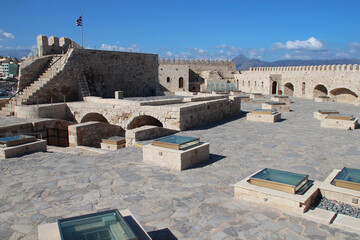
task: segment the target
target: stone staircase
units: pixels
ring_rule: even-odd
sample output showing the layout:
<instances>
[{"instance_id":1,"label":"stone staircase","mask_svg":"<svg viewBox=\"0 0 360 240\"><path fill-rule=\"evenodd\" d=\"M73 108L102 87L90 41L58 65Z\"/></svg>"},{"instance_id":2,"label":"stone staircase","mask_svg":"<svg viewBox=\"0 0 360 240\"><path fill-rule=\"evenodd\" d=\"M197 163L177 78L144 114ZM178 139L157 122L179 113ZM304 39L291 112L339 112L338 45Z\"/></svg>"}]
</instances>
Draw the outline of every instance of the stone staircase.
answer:
<instances>
[{"instance_id":1,"label":"stone staircase","mask_svg":"<svg viewBox=\"0 0 360 240\"><path fill-rule=\"evenodd\" d=\"M5 106L1 108L0 112L0 116L9 116L14 115L14 110L15 106L20 105L37 104L37 97L36 93L40 91L46 85L61 71L61 61L62 56L54 56L50 61L48 65L40 74L38 78L29 85L19 91Z\"/></svg>"}]
</instances>

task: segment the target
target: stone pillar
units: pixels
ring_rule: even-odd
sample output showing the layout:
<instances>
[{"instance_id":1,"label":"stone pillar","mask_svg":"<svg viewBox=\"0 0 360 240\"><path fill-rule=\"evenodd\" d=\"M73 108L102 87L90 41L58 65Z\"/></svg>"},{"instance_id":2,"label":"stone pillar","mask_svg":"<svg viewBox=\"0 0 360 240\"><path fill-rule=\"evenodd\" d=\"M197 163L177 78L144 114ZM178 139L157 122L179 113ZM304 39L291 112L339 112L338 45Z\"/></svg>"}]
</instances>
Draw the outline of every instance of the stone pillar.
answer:
<instances>
[{"instance_id":1,"label":"stone pillar","mask_svg":"<svg viewBox=\"0 0 360 240\"><path fill-rule=\"evenodd\" d=\"M49 45L51 46L58 47L59 45L59 38L54 36L50 36L48 42Z\"/></svg>"},{"instance_id":2,"label":"stone pillar","mask_svg":"<svg viewBox=\"0 0 360 240\"><path fill-rule=\"evenodd\" d=\"M115 99L123 99L123 91L115 91Z\"/></svg>"},{"instance_id":3,"label":"stone pillar","mask_svg":"<svg viewBox=\"0 0 360 240\"><path fill-rule=\"evenodd\" d=\"M63 53L66 53L69 48L71 47L71 43L72 41L71 39L62 37L61 39L60 37L60 43L59 41L60 47Z\"/></svg>"},{"instance_id":4,"label":"stone pillar","mask_svg":"<svg viewBox=\"0 0 360 240\"><path fill-rule=\"evenodd\" d=\"M46 36L42 35L38 35L37 37L37 41L38 55L40 57L46 55L47 55L48 47L48 38Z\"/></svg>"}]
</instances>

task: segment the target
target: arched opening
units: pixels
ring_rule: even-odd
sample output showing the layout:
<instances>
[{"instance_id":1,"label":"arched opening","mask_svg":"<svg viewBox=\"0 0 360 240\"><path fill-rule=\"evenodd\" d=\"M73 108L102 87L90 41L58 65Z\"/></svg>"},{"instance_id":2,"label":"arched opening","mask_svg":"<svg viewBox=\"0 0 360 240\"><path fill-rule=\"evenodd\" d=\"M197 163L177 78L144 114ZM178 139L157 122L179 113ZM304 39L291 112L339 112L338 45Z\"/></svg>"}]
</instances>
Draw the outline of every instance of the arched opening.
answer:
<instances>
[{"instance_id":1,"label":"arched opening","mask_svg":"<svg viewBox=\"0 0 360 240\"><path fill-rule=\"evenodd\" d=\"M334 101L339 102L350 103L354 103L354 102L358 97L359 96L350 90L346 88L337 88L330 91L330 95Z\"/></svg>"},{"instance_id":2,"label":"arched opening","mask_svg":"<svg viewBox=\"0 0 360 240\"><path fill-rule=\"evenodd\" d=\"M98 113L90 113L86 114L81 120L81 123L85 123L91 121L96 121L100 122L109 123L106 118L102 115Z\"/></svg>"},{"instance_id":3,"label":"arched opening","mask_svg":"<svg viewBox=\"0 0 360 240\"><path fill-rule=\"evenodd\" d=\"M128 126L128 129L132 129L141 127L147 125L163 127L163 125L160 121L155 118L151 116L146 115L143 115L136 117L132 120Z\"/></svg>"},{"instance_id":4,"label":"arched opening","mask_svg":"<svg viewBox=\"0 0 360 240\"><path fill-rule=\"evenodd\" d=\"M270 93L274 94L277 94L277 83L275 80L272 84L272 92Z\"/></svg>"},{"instance_id":5,"label":"arched opening","mask_svg":"<svg viewBox=\"0 0 360 240\"><path fill-rule=\"evenodd\" d=\"M183 88L184 86L183 77L180 77L179 80L179 88Z\"/></svg>"},{"instance_id":6,"label":"arched opening","mask_svg":"<svg viewBox=\"0 0 360 240\"><path fill-rule=\"evenodd\" d=\"M169 83L170 81L170 77L167 77L166 81Z\"/></svg>"},{"instance_id":7,"label":"arched opening","mask_svg":"<svg viewBox=\"0 0 360 240\"><path fill-rule=\"evenodd\" d=\"M294 87L292 83L286 83L284 86L284 94L289 96L293 96L294 91Z\"/></svg>"},{"instance_id":8,"label":"arched opening","mask_svg":"<svg viewBox=\"0 0 360 240\"><path fill-rule=\"evenodd\" d=\"M323 85L320 84L316 86L315 87L313 91L313 97L326 96L327 96L328 92L327 88Z\"/></svg>"}]
</instances>

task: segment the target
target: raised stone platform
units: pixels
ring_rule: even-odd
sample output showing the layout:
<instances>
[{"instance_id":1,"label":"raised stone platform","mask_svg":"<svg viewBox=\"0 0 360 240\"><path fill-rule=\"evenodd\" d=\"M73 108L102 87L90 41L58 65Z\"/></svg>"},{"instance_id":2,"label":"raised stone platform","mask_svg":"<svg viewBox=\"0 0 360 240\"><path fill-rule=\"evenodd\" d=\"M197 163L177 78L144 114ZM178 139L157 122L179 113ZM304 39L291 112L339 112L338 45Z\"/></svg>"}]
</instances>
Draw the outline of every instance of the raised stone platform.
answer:
<instances>
[{"instance_id":1,"label":"raised stone platform","mask_svg":"<svg viewBox=\"0 0 360 240\"><path fill-rule=\"evenodd\" d=\"M358 128L358 120L357 118L348 120L349 119L343 119L329 118L329 116L328 116L323 119L321 119L321 125L319 126L326 128L335 128L339 129L352 130Z\"/></svg>"},{"instance_id":2,"label":"raised stone platform","mask_svg":"<svg viewBox=\"0 0 360 240\"><path fill-rule=\"evenodd\" d=\"M290 112L290 106L283 102L266 102L262 104L262 108L264 109L268 109L275 110L279 112Z\"/></svg>"},{"instance_id":3,"label":"raised stone platform","mask_svg":"<svg viewBox=\"0 0 360 240\"><path fill-rule=\"evenodd\" d=\"M126 142L124 137L116 136L114 136L109 138L103 139L102 140L101 144L100 142L101 148L102 149L115 150L120 149L125 147Z\"/></svg>"},{"instance_id":4,"label":"raised stone platform","mask_svg":"<svg viewBox=\"0 0 360 240\"><path fill-rule=\"evenodd\" d=\"M151 240L150 236L149 236L145 230L141 225L136 219L130 210L126 209L127 210L123 210L119 211L122 216L128 225L138 237L139 240ZM38 240L60 240L62 239L60 235L59 226L57 222L52 222L54 223L44 223L40 225L38 225ZM97 238L95 239L99 239L101 238Z\"/></svg>"},{"instance_id":5,"label":"raised stone platform","mask_svg":"<svg viewBox=\"0 0 360 240\"><path fill-rule=\"evenodd\" d=\"M271 100L274 101L288 103L290 104L291 102L291 98L289 96L281 95L275 95L271 97Z\"/></svg>"},{"instance_id":6,"label":"raised stone platform","mask_svg":"<svg viewBox=\"0 0 360 240\"><path fill-rule=\"evenodd\" d=\"M8 147L0 148L0 159L3 159L12 157L19 156L30 153L42 151L42 152L46 152L47 150L47 141L38 139L36 141L28 143Z\"/></svg>"},{"instance_id":7,"label":"raised stone platform","mask_svg":"<svg viewBox=\"0 0 360 240\"><path fill-rule=\"evenodd\" d=\"M340 201L344 203L352 205L358 208L360 207L360 191L353 190L348 188L338 187L332 184L331 183L336 176L341 170L337 169L335 169L325 180L325 181L321 183L320 188L321 193L323 197L325 197L328 199Z\"/></svg>"},{"instance_id":8,"label":"raised stone platform","mask_svg":"<svg viewBox=\"0 0 360 240\"><path fill-rule=\"evenodd\" d=\"M318 110L316 113L315 111L313 116L315 116L313 117L319 120L321 120L328 116L330 114L339 114L340 112L336 110Z\"/></svg>"},{"instance_id":9,"label":"raised stone platform","mask_svg":"<svg viewBox=\"0 0 360 240\"><path fill-rule=\"evenodd\" d=\"M199 143L201 144L186 150L178 150L161 147L155 146L150 144L143 146L143 161L149 163L154 164L174 170L180 171L190 167L198 163L203 162L209 159L209 143Z\"/></svg>"},{"instance_id":10,"label":"raised stone platform","mask_svg":"<svg viewBox=\"0 0 360 240\"><path fill-rule=\"evenodd\" d=\"M265 205L271 207L297 214L302 214L308 210L313 202L317 197L319 193L319 188L320 182L314 181L312 186L302 195L293 194L276 190L255 185L249 183L249 178L258 172L252 174L234 185L234 197L238 199Z\"/></svg>"},{"instance_id":11,"label":"raised stone platform","mask_svg":"<svg viewBox=\"0 0 360 240\"><path fill-rule=\"evenodd\" d=\"M265 98L265 96L263 94L259 93L250 93L250 98L254 99L257 98Z\"/></svg>"},{"instance_id":12,"label":"raised stone platform","mask_svg":"<svg viewBox=\"0 0 360 240\"><path fill-rule=\"evenodd\" d=\"M273 123L281 120L281 113L277 112L265 111L253 111L247 114L247 120L253 121L264 122L268 122Z\"/></svg>"}]
</instances>

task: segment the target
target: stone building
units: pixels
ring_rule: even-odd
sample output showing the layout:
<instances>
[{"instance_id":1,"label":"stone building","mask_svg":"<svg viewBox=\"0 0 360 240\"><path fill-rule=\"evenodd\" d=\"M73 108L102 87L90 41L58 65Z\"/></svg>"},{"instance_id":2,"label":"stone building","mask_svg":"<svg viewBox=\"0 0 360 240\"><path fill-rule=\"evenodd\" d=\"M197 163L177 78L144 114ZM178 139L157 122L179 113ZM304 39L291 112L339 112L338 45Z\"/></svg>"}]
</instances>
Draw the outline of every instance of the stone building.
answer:
<instances>
[{"instance_id":1,"label":"stone building","mask_svg":"<svg viewBox=\"0 0 360 240\"><path fill-rule=\"evenodd\" d=\"M238 89L247 92L253 92L267 94L281 94L310 99L320 96L328 96L334 101L355 104L359 104L360 84L360 74L359 67L356 63L355 65L335 65L313 66L281 67L266 67L252 68L248 71L239 72L234 75Z\"/></svg>"},{"instance_id":2,"label":"stone building","mask_svg":"<svg viewBox=\"0 0 360 240\"><path fill-rule=\"evenodd\" d=\"M233 74L235 71L236 65L230 61L222 60L194 59L186 60L180 59L160 59L159 66L159 83L161 91L165 91L178 92L178 91L205 92L208 83L217 82L234 82L234 78Z\"/></svg>"}]
</instances>

